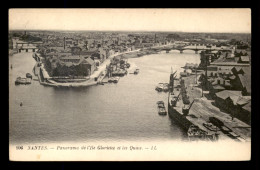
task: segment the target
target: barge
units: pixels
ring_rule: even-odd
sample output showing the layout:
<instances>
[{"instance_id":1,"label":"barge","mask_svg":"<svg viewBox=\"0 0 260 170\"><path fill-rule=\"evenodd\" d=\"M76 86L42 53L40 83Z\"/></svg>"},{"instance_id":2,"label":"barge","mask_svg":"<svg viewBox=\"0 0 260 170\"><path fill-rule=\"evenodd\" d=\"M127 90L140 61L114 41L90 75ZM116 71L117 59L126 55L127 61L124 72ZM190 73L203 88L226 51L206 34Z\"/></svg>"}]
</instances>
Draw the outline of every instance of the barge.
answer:
<instances>
[{"instance_id":1,"label":"barge","mask_svg":"<svg viewBox=\"0 0 260 170\"><path fill-rule=\"evenodd\" d=\"M158 108L158 114L161 115L167 115L167 114L164 103L163 101L159 101L157 102Z\"/></svg>"}]
</instances>

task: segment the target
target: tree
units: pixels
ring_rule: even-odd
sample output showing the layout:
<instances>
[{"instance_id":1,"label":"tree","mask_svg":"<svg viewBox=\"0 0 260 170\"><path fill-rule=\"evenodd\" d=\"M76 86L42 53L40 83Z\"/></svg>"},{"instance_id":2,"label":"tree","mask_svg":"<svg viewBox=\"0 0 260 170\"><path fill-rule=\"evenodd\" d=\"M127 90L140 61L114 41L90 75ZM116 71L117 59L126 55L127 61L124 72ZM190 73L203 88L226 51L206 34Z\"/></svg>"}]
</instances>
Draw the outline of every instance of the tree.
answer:
<instances>
[{"instance_id":1,"label":"tree","mask_svg":"<svg viewBox=\"0 0 260 170\"><path fill-rule=\"evenodd\" d=\"M43 40L39 37L37 37L30 35L22 35L21 38L23 41L32 41L33 42L37 41L41 41Z\"/></svg>"},{"instance_id":2,"label":"tree","mask_svg":"<svg viewBox=\"0 0 260 170\"><path fill-rule=\"evenodd\" d=\"M80 52L83 50L79 47L72 47L71 49L72 55L80 55Z\"/></svg>"},{"instance_id":3,"label":"tree","mask_svg":"<svg viewBox=\"0 0 260 170\"><path fill-rule=\"evenodd\" d=\"M166 38L171 39L180 39L180 36L177 34L168 34Z\"/></svg>"}]
</instances>

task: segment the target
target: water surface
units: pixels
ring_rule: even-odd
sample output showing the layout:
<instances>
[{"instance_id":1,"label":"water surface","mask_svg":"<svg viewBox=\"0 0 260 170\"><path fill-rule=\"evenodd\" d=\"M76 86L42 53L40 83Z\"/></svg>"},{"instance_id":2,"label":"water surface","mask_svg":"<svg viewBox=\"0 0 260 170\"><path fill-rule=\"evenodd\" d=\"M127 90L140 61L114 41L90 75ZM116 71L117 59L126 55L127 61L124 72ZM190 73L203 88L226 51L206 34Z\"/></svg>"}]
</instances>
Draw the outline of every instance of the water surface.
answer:
<instances>
[{"instance_id":1,"label":"water surface","mask_svg":"<svg viewBox=\"0 0 260 170\"><path fill-rule=\"evenodd\" d=\"M9 100L10 144L22 143L60 142L64 141L68 142L75 141L79 142L92 141L127 141L136 140L140 141L157 140L185 140L186 136L185 132L172 120L167 116L158 116L157 109L156 101L163 100L167 106L167 93L155 91L155 87L158 83L163 82L168 83L171 67L179 72L183 70L181 68L186 62L199 64L200 60L199 54L195 54L195 52L187 50L182 54L174 50L169 53L163 52L138 58L134 58L128 59L132 68L137 67L141 70L138 75L130 74L121 78L117 84L109 84L77 88L60 88L48 87L40 85L38 81L32 81L32 85L21 85L15 86L14 82L17 76L24 76L28 72L32 74L32 70L35 63L31 53L21 53L9 57L9 68L12 63L13 69L9 70L10 95ZM20 108L20 102L24 105Z\"/></svg>"}]
</instances>

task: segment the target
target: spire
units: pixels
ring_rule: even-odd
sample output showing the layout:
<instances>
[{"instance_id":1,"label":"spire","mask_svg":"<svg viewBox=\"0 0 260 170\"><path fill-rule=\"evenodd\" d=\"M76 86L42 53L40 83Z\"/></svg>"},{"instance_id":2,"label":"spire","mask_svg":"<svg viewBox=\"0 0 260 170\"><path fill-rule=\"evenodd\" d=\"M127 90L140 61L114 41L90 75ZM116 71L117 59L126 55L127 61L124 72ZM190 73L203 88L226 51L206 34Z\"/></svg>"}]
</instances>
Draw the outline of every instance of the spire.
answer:
<instances>
[{"instance_id":1,"label":"spire","mask_svg":"<svg viewBox=\"0 0 260 170\"><path fill-rule=\"evenodd\" d=\"M65 41L66 38L64 36L64 51L66 47L66 39Z\"/></svg>"}]
</instances>

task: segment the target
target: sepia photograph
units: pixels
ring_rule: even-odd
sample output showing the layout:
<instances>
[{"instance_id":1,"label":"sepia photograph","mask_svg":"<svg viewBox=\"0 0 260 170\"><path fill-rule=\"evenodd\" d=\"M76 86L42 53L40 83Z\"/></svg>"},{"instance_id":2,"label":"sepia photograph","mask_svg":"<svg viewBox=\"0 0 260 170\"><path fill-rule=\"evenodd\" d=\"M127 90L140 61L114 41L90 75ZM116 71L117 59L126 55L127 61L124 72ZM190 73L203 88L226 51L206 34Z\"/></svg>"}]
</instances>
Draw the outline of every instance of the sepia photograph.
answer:
<instances>
[{"instance_id":1,"label":"sepia photograph","mask_svg":"<svg viewBox=\"0 0 260 170\"><path fill-rule=\"evenodd\" d=\"M251 159L251 10L247 8L220 8L202 9L198 8L188 9L163 8L117 9L112 8L80 9L52 9L15 8L9 9L8 56L9 88L9 160L14 161L245 161Z\"/></svg>"}]
</instances>

